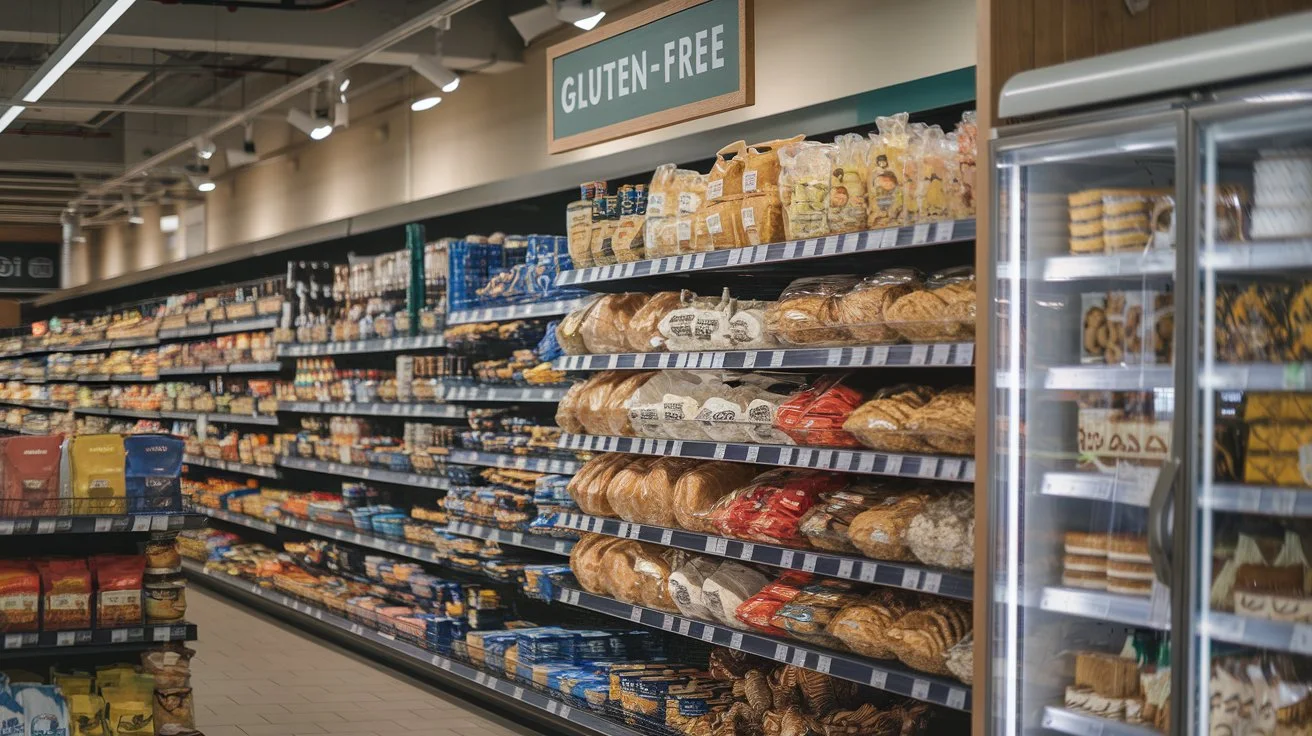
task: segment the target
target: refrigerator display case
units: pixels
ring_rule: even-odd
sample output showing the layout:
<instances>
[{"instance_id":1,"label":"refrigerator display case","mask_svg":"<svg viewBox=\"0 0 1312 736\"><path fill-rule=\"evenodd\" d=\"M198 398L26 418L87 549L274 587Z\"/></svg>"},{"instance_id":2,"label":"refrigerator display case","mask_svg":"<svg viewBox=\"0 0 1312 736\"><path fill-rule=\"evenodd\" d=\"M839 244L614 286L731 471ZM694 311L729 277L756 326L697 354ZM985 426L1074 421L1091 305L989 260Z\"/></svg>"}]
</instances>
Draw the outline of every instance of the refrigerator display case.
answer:
<instances>
[{"instance_id":1,"label":"refrigerator display case","mask_svg":"<svg viewBox=\"0 0 1312 736\"><path fill-rule=\"evenodd\" d=\"M998 734L1312 734L1312 233L1312 81L1307 51L1288 52L1312 38L1312 15L1268 23L1019 76L1004 88L1000 116L1045 115L1048 120L1003 128L992 143L992 270L990 288L989 492L988 732ZM1134 71L1166 64L1168 81L1135 82ZM1200 49L1227 49L1200 63Z\"/></svg>"}]
</instances>

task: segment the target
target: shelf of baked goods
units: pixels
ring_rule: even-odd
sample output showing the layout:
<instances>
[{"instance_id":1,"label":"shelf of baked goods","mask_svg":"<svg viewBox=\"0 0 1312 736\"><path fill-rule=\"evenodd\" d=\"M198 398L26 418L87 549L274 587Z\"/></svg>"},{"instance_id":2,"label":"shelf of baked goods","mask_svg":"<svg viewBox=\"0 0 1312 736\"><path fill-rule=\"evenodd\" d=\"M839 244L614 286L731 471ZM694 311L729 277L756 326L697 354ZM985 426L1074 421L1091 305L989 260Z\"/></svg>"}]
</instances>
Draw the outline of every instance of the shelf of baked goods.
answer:
<instances>
[{"instance_id":1,"label":"shelf of baked goods","mask_svg":"<svg viewBox=\"0 0 1312 736\"><path fill-rule=\"evenodd\" d=\"M1048 586L1041 590L1038 607L1047 611L1103 621L1110 621L1159 630L1169 630L1171 622L1154 618L1150 598L1110 593L1100 590L1087 590L1070 587Z\"/></svg>"},{"instance_id":2,"label":"shelf of baked goods","mask_svg":"<svg viewBox=\"0 0 1312 736\"><path fill-rule=\"evenodd\" d=\"M548 301L471 309L453 310L448 313L446 322L448 326L485 322L493 322L532 318L562 316L582 306L586 300L581 297L562 300Z\"/></svg>"},{"instance_id":3,"label":"shelf of baked goods","mask_svg":"<svg viewBox=\"0 0 1312 736\"><path fill-rule=\"evenodd\" d=\"M881 561L814 550L792 549L761 542L753 542L683 530L568 512L557 517L556 527L578 531L597 533L738 560L883 586L905 588L969 601L973 595L973 577L968 573L933 568L900 562Z\"/></svg>"},{"instance_id":4,"label":"shelf of baked goods","mask_svg":"<svg viewBox=\"0 0 1312 736\"><path fill-rule=\"evenodd\" d=\"M485 384L445 384L439 387L441 400L459 402L511 402L556 403L563 399L568 390L568 386L501 386Z\"/></svg>"},{"instance_id":5,"label":"shelf of baked goods","mask_svg":"<svg viewBox=\"0 0 1312 736\"><path fill-rule=\"evenodd\" d=\"M172 623L84 630L54 631L35 633L4 633L0 639L0 654L12 657L59 656L66 655L69 647L105 647L149 645L154 643L193 641L197 639L197 626L189 623Z\"/></svg>"},{"instance_id":6,"label":"shelf of baked goods","mask_svg":"<svg viewBox=\"0 0 1312 736\"><path fill-rule=\"evenodd\" d=\"M558 358L553 362L554 369L569 371L677 369L769 369L869 367L954 366L971 366L974 362L974 342L955 343L883 345L819 348L791 348L689 352L621 353L591 355L571 355Z\"/></svg>"},{"instance_id":7,"label":"shelf of baked goods","mask_svg":"<svg viewBox=\"0 0 1312 736\"><path fill-rule=\"evenodd\" d=\"M452 521L444 528L447 533L490 541L507 545L564 555L568 555L574 545L574 540L561 539L517 531L511 531L483 526L467 522Z\"/></svg>"},{"instance_id":8,"label":"shelf of baked goods","mask_svg":"<svg viewBox=\"0 0 1312 736\"><path fill-rule=\"evenodd\" d=\"M162 367L158 369L158 376L206 375L213 374L262 373L279 372L282 368L282 364L276 360L266 362L247 362L224 364L209 364L194 366Z\"/></svg>"},{"instance_id":9,"label":"shelf of baked goods","mask_svg":"<svg viewBox=\"0 0 1312 736\"><path fill-rule=\"evenodd\" d=\"M1077 736L1162 736L1160 732L1148 726L1132 724L1122 721L1114 720L1055 706L1045 706L1040 726L1050 731Z\"/></svg>"},{"instance_id":10,"label":"shelf of baked goods","mask_svg":"<svg viewBox=\"0 0 1312 736\"><path fill-rule=\"evenodd\" d=\"M266 478L275 479L281 478L281 474L276 468L260 465L209 458L197 455L188 455L183 458L185 464Z\"/></svg>"},{"instance_id":11,"label":"shelf of baked goods","mask_svg":"<svg viewBox=\"0 0 1312 736\"><path fill-rule=\"evenodd\" d=\"M238 320L191 325L174 328L161 328L158 332L159 341L184 339L249 331L271 330L277 328L279 324L279 317L274 315Z\"/></svg>"},{"instance_id":12,"label":"shelf of baked goods","mask_svg":"<svg viewBox=\"0 0 1312 736\"><path fill-rule=\"evenodd\" d=\"M944 243L973 241L976 236L976 221L968 218L830 235L821 237L713 250L562 271L556 275L556 286L579 286L661 275L728 269L739 269L893 249L926 246Z\"/></svg>"},{"instance_id":13,"label":"shelf of baked goods","mask_svg":"<svg viewBox=\"0 0 1312 736\"><path fill-rule=\"evenodd\" d=\"M3 425L0 425L0 431L12 432L25 435L34 436L39 436L48 434L48 431L44 431L23 427L12 426L7 424Z\"/></svg>"},{"instance_id":14,"label":"shelf of baked goods","mask_svg":"<svg viewBox=\"0 0 1312 736\"><path fill-rule=\"evenodd\" d=\"M1136 251L1058 256L1050 257L1043 261L1043 280L1053 282L1104 279L1136 279L1153 277L1158 279L1173 276L1175 271L1175 251L1171 249L1151 249Z\"/></svg>"},{"instance_id":15,"label":"shelf of baked goods","mask_svg":"<svg viewBox=\"0 0 1312 736\"><path fill-rule=\"evenodd\" d=\"M320 343L282 343L277 346L277 356L282 357L315 357L400 351L437 349L445 347L444 335L439 334L421 335Z\"/></svg>"},{"instance_id":16,"label":"shelf of baked goods","mask_svg":"<svg viewBox=\"0 0 1312 736\"><path fill-rule=\"evenodd\" d=\"M1312 624L1249 617L1215 611L1211 611L1201 618L1200 634L1219 641L1276 651L1307 655L1312 655ZM1304 599L1286 598L1291 604L1301 607L1305 605ZM1299 615L1305 615L1300 610Z\"/></svg>"},{"instance_id":17,"label":"shelf of baked goods","mask_svg":"<svg viewBox=\"0 0 1312 736\"><path fill-rule=\"evenodd\" d=\"M646 626L855 682L888 692L964 711L971 709L971 688L962 683L917 672L894 662L863 658L801 643L757 634L623 602L566 586L554 592L554 601L605 614Z\"/></svg>"},{"instance_id":18,"label":"shelf of baked goods","mask_svg":"<svg viewBox=\"0 0 1312 736\"><path fill-rule=\"evenodd\" d=\"M583 435L565 433L559 441L559 448L577 451L610 452L726 461L765 465L830 470L855 473L932 479L966 483L974 481L975 465L973 458L961 457L896 454L865 450L686 440L647 439L626 437Z\"/></svg>"},{"instance_id":19,"label":"shelf of baked goods","mask_svg":"<svg viewBox=\"0 0 1312 736\"><path fill-rule=\"evenodd\" d=\"M1312 240L1263 240L1260 244L1246 243L1217 243L1210 253L1205 247L1200 254L1200 265L1221 272L1246 272L1259 271L1286 272L1292 268L1304 268L1312 266Z\"/></svg>"},{"instance_id":20,"label":"shelf of baked goods","mask_svg":"<svg viewBox=\"0 0 1312 736\"><path fill-rule=\"evenodd\" d=\"M1288 517L1312 517L1312 489L1292 487L1281 487L1238 484L1214 484L1209 495L1205 494L1200 497L1200 505L1211 510Z\"/></svg>"},{"instance_id":21,"label":"shelf of baked goods","mask_svg":"<svg viewBox=\"0 0 1312 736\"><path fill-rule=\"evenodd\" d=\"M1155 389L1172 389L1174 382L1174 368L1168 365L1081 365L1077 366L1053 366L1046 369L1044 388L1055 390L1151 391Z\"/></svg>"},{"instance_id":22,"label":"shelf of baked goods","mask_svg":"<svg viewBox=\"0 0 1312 736\"><path fill-rule=\"evenodd\" d=\"M287 456L280 456L277 461L281 467L336 476L396 484L443 491L449 487L449 481L445 476L393 471L378 468L324 461L315 459Z\"/></svg>"},{"instance_id":23,"label":"shelf of baked goods","mask_svg":"<svg viewBox=\"0 0 1312 736\"><path fill-rule=\"evenodd\" d=\"M251 515L233 512L225 509L208 507L195 504L189 504L188 508L195 513L214 519L270 534L277 534L277 525L273 522L257 518Z\"/></svg>"},{"instance_id":24,"label":"shelf of baked goods","mask_svg":"<svg viewBox=\"0 0 1312 736\"><path fill-rule=\"evenodd\" d=\"M576 460L572 460L496 453L472 450L451 449L445 457L448 463L530 471L544 473L569 475L577 472L581 464Z\"/></svg>"},{"instance_id":25,"label":"shelf of baked goods","mask_svg":"<svg viewBox=\"0 0 1312 736\"><path fill-rule=\"evenodd\" d=\"M67 402L49 400L33 399L22 400L12 399L0 399L0 405L5 405L36 409L53 410L63 411L69 408Z\"/></svg>"},{"instance_id":26,"label":"shelf of baked goods","mask_svg":"<svg viewBox=\"0 0 1312 736\"><path fill-rule=\"evenodd\" d=\"M272 426L277 426L279 422L277 415L238 414L215 412L199 412L164 410L142 410L96 407L73 407L72 412L80 414L117 417L152 419L172 419L188 421L204 421L212 423L221 423Z\"/></svg>"},{"instance_id":27,"label":"shelf of baked goods","mask_svg":"<svg viewBox=\"0 0 1312 736\"><path fill-rule=\"evenodd\" d=\"M128 515L94 515L24 516L20 518L0 518L0 536L15 536L61 534L138 533L173 531L200 528L203 524L203 519L195 514L185 513L152 514L143 513Z\"/></svg>"},{"instance_id":28,"label":"shelf of baked goods","mask_svg":"<svg viewBox=\"0 0 1312 736\"><path fill-rule=\"evenodd\" d=\"M578 709L530 688L526 688L457 660L408 644L394 636L346 619L320 607L303 602L293 597L236 577L207 571L198 563L184 559L183 566L187 573L229 591L236 591L259 598L354 637L359 637L398 653L441 677L452 676L511 698L520 703L541 710L555 718L572 723L605 736L647 736L642 733L583 709Z\"/></svg>"},{"instance_id":29,"label":"shelf of baked goods","mask_svg":"<svg viewBox=\"0 0 1312 736\"><path fill-rule=\"evenodd\" d=\"M1112 472L1049 472L1044 474L1041 489L1043 495L1058 497L1086 499L1139 507L1147 507L1160 469L1153 467L1141 467L1118 463Z\"/></svg>"},{"instance_id":30,"label":"shelf of baked goods","mask_svg":"<svg viewBox=\"0 0 1312 736\"><path fill-rule=\"evenodd\" d=\"M397 403L380 402L369 403L298 401L278 401L278 410L288 412L363 416L425 418L465 419L469 410L463 406L436 404Z\"/></svg>"}]
</instances>

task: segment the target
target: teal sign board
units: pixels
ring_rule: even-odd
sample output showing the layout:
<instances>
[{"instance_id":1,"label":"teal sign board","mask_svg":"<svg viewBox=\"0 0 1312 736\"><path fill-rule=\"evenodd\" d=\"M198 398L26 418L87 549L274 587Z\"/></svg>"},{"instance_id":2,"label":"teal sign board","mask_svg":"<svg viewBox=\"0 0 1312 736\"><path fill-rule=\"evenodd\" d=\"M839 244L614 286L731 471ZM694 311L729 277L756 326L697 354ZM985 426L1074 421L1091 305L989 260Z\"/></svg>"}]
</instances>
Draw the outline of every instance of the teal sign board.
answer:
<instances>
[{"instance_id":1,"label":"teal sign board","mask_svg":"<svg viewBox=\"0 0 1312 736\"><path fill-rule=\"evenodd\" d=\"M672 0L551 48L548 53L550 119L548 148L552 154L753 104L753 69L751 0Z\"/></svg>"}]
</instances>

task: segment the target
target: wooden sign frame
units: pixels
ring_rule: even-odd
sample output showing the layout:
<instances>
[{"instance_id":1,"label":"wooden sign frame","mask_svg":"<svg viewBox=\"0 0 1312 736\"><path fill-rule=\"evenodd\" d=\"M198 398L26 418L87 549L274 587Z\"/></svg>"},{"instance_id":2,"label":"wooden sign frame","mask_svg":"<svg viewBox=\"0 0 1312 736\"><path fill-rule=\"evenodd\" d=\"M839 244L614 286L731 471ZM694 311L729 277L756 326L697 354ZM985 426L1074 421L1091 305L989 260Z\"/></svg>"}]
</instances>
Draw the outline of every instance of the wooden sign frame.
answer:
<instances>
[{"instance_id":1,"label":"wooden sign frame","mask_svg":"<svg viewBox=\"0 0 1312 736\"><path fill-rule=\"evenodd\" d=\"M556 154L748 106L754 104L754 72L755 68L753 0L737 0L739 19L739 85L736 91L672 108L555 140L555 89L554 62L559 57L704 3L711 0L669 0L664 3L553 46L547 50L547 76L548 150L550 154Z\"/></svg>"}]
</instances>

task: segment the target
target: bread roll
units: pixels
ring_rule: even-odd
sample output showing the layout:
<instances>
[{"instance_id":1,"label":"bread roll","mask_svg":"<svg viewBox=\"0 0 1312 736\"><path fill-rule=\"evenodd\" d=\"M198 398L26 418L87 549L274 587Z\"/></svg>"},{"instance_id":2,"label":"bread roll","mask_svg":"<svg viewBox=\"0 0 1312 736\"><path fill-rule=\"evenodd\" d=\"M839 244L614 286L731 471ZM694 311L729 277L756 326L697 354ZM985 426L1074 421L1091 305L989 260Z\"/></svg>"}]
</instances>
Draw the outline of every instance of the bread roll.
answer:
<instances>
[{"instance_id":1,"label":"bread roll","mask_svg":"<svg viewBox=\"0 0 1312 736\"><path fill-rule=\"evenodd\" d=\"M612 478L604 490L610 506L618 517L626 521L635 522L641 506L640 495L640 487L650 468L659 458L637 457L629 460Z\"/></svg>"},{"instance_id":2,"label":"bread roll","mask_svg":"<svg viewBox=\"0 0 1312 736\"><path fill-rule=\"evenodd\" d=\"M917 411L930 402L934 392L927 387L904 384L882 389L869 401L857 408L842 427L864 445L873 449L891 452L922 453L932 452L933 448L919 435L911 432L910 424Z\"/></svg>"},{"instance_id":3,"label":"bread roll","mask_svg":"<svg viewBox=\"0 0 1312 736\"><path fill-rule=\"evenodd\" d=\"M901 337L897 331L885 324L887 309L899 298L921 286L921 276L913 269L898 268L885 270L863 279L847 293L838 299L835 309L836 321L845 326L848 334L855 343L876 344L899 342Z\"/></svg>"},{"instance_id":4,"label":"bread roll","mask_svg":"<svg viewBox=\"0 0 1312 736\"><path fill-rule=\"evenodd\" d=\"M578 417L581 399L584 394L586 385L590 381L581 381L572 385L558 405L555 417L556 425L566 432L578 434L584 433L586 429Z\"/></svg>"},{"instance_id":5,"label":"bread roll","mask_svg":"<svg viewBox=\"0 0 1312 736\"><path fill-rule=\"evenodd\" d=\"M649 295L642 293L624 293L603 295L588 312L579 328L579 333L590 354L619 353L628 351L627 330L636 313L648 301Z\"/></svg>"},{"instance_id":6,"label":"bread roll","mask_svg":"<svg viewBox=\"0 0 1312 736\"><path fill-rule=\"evenodd\" d=\"M660 321L671 311L681 306L681 293L676 291L656 292L634 315L625 335L628 349L634 352L664 351L664 341L659 330Z\"/></svg>"},{"instance_id":7,"label":"bread roll","mask_svg":"<svg viewBox=\"0 0 1312 736\"><path fill-rule=\"evenodd\" d=\"M855 277L845 276L802 277L791 283L765 313L767 331L781 342L792 345L842 344L847 338L848 332L840 326L837 311L838 298L849 290L856 282Z\"/></svg>"},{"instance_id":8,"label":"bread roll","mask_svg":"<svg viewBox=\"0 0 1312 736\"><path fill-rule=\"evenodd\" d=\"M648 466L646 472L639 482L636 493L633 498L636 502L631 518L620 516L632 522L665 527L676 527L677 521L674 511L676 484L682 476L700 465L703 461L684 458L661 458Z\"/></svg>"},{"instance_id":9,"label":"bread roll","mask_svg":"<svg viewBox=\"0 0 1312 736\"><path fill-rule=\"evenodd\" d=\"M717 534L709 519L710 512L719 499L751 481L757 470L755 466L744 464L721 462L702 463L680 476L675 485L673 500L673 513L678 524L687 530L710 534Z\"/></svg>"},{"instance_id":10,"label":"bread roll","mask_svg":"<svg viewBox=\"0 0 1312 736\"><path fill-rule=\"evenodd\" d=\"M923 493L910 492L891 496L880 504L856 516L849 528L849 534L853 543L863 554L874 559L897 561L915 561L914 557L907 545L906 535L913 518L922 511L928 499Z\"/></svg>"}]
</instances>

